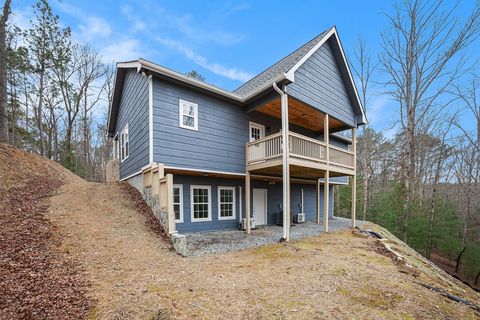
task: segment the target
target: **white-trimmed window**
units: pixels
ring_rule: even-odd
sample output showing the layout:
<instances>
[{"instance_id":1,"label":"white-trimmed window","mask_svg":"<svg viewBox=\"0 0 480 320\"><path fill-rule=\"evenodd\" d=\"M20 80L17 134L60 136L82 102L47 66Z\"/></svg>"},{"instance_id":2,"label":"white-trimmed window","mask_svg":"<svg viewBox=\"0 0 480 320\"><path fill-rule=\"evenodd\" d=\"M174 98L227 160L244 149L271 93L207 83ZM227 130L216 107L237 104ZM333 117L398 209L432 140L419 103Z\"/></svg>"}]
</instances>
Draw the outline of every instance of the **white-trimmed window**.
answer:
<instances>
[{"instance_id":1,"label":"white-trimmed window","mask_svg":"<svg viewBox=\"0 0 480 320\"><path fill-rule=\"evenodd\" d=\"M174 209L175 221L177 223L182 223L184 222L183 213L183 185L173 185L173 205Z\"/></svg>"},{"instance_id":2,"label":"white-trimmed window","mask_svg":"<svg viewBox=\"0 0 480 320\"><path fill-rule=\"evenodd\" d=\"M198 131L198 104L179 99L179 127L197 131Z\"/></svg>"},{"instance_id":3,"label":"white-trimmed window","mask_svg":"<svg viewBox=\"0 0 480 320\"><path fill-rule=\"evenodd\" d=\"M190 194L191 201L191 222L207 221L212 221L211 212L211 186L201 186L191 185L191 196Z\"/></svg>"},{"instance_id":4,"label":"white-trimmed window","mask_svg":"<svg viewBox=\"0 0 480 320\"><path fill-rule=\"evenodd\" d=\"M121 162L122 162L128 158L129 154L129 136L128 123L127 123L124 128L121 132L120 137L120 158Z\"/></svg>"},{"instance_id":5,"label":"white-trimmed window","mask_svg":"<svg viewBox=\"0 0 480 320\"><path fill-rule=\"evenodd\" d=\"M235 219L235 209L236 205L235 196L235 187L230 187L218 186L218 220L226 220Z\"/></svg>"}]
</instances>

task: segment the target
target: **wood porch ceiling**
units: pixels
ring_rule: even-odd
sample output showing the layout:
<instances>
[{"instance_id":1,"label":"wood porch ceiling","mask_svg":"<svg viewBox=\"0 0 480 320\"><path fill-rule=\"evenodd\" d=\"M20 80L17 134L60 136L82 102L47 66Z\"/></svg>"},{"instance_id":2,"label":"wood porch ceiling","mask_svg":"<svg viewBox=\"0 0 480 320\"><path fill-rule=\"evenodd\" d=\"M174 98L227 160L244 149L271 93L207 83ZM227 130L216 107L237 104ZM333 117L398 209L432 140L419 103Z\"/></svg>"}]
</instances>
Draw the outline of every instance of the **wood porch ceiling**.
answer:
<instances>
[{"instance_id":1,"label":"wood porch ceiling","mask_svg":"<svg viewBox=\"0 0 480 320\"><path fill-rule=\"evenodd\" d=\"M290 175L291 179L313 179L315 180L320 178L324 178L325 174L325 171L320 169L303 167L303 166L290 165ZM282 165L279 166L269 167L257 170L251 171L251 174L261 175L265 175L277 177L282 177ZM345 174L337 173L339 172L330 171L330 177L341 176L345 176Z\"/></svg>"},{"instance_id":2,"label":"wood porch ceiling","mask_svg":"<svg viewBox=\"0 0 480 320\"><path fill-rule=\"evenodd\" d=\"M324 113L312 107L305 103L291 97L288 97L289 118L289 122L296 125L319 133L323 133ZM257 111L281 120L281 98L277 98L258 108ZM329 129L333 130L345 127L344 123L330 116L329 119Z\"/></svg>"}]
</instances>

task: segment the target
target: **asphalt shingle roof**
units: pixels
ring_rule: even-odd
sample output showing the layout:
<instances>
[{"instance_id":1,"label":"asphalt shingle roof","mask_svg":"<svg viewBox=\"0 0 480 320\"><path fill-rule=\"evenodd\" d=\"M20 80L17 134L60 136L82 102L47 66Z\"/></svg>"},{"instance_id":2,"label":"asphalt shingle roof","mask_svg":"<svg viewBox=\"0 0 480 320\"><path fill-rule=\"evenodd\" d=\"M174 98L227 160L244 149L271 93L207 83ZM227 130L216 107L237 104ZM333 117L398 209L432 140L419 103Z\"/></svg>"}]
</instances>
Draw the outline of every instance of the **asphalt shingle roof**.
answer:
<instances>
[{"instance_id":1,"label":"asphalt shingle roof","mask_svg":"<svg viewBox=\"0 0 480 320\"><path fill-rule=\"evenodd\" d=\"M311 40L267 69L251 79L233 91L235 93L241 96L245 96L267 82L282 74L287 72L299 61L319 42L323 39L323 37L332 29L328 29L317 36Z\"/></svg>"}]
</instances>

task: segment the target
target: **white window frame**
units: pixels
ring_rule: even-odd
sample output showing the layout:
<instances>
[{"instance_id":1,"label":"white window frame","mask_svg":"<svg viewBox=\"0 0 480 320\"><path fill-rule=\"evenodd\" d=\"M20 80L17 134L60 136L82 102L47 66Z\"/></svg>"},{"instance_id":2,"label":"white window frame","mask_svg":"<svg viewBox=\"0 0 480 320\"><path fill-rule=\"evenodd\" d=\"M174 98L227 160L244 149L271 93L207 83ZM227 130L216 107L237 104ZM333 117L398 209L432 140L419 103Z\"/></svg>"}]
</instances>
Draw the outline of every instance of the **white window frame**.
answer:
<instances>
[{"instance_id":1,"label":"white window frame","mask_svg":"<svg viewBox=\"0 0 480 320\"><path fill-rule=\"evenodd\" d=\"M121 163L128 159L129 155L130 155L129 150L130 143L129 142L129 135L128 122L124 127L120 134L120 146L119 150L120 154L120 161ZM128 155L125 157L124 147L125 145L125 150L129 151L128 152ZM125 138L126 135L126 140ZM127 145L128 142L128 147Z\"/></svg>"},{"instance_id":2,"label":"white window frame","mask_svg":"<svg viewBox=\"0 0 480 320\"><path fill-rule=\"evenodd\" d=\"M211 203L212 205L211 196L211 186L203 185L191 185L190 188L190 204L191 222L199 222L212 221L212 216ZM194 218L194 189L207 189L208 191L208 217L206 218Z\"/></svg>"},{"instance_id":3,"label":"white window frame","mask_svg":"<svg viewBox=\"0 0 480 320\"><path fill-rule=\"evenodd\" d=\"M191 130L198 131L198 104L193 103L185 100L179 99L179 127ZM193 117L194 119L194 125L193 127L185 125L183 122L183 118L185 114L183 112L183 106L186 106L184 105L193 107L194 113L195 113ZM192 116L190 115L186 115L190 117Z\"/></svg>"},{"instance_id":4,"label":"white window frame","mask_svg":"<svg viewBox=\"0 0 480 320\"><path fill-rule=\"evenodd\" d=\"M179 201L181 202L177 203L179 204L180 212L180 219L175 219L175 222L178 223L183 223L184 221L184 217L183 208L184 204L183 199L183 185L181 184L175 184L174 183L173 188L179 188ZM173 204L178 204L176 203L174 202Z\"/></svg>"},{"instance_id":5,"label":"white window frame","mask_svg":"<svg viewBox=\"0 0 480 320\"><path fill-rule=\"evenodd\" d=\"M256 128L260 130L261 134L260 139L264 138L266 134L265 130L265 126L261 124L255 122L249 121L249 133L248 131L249 137L249 142L253 142L254 140L252 139L251 132L252 128Z\"/></svg>"},{"instance_id":6,"label":"white window frame","mask_svg":"<svg viewBox=\"0 0 480 320\"><path fill-rule=\"evenodd\" d=\"M236 219L236 188L231 186L220 186L216 189L218 189L217 195L218 211L218 220L232 220ZM232 207L232 216L226 217L222 217L221 214L221 198L220 196L221 190L231 190L233 193L232 202L233 200Z\"/></svg>"}]
</instances>

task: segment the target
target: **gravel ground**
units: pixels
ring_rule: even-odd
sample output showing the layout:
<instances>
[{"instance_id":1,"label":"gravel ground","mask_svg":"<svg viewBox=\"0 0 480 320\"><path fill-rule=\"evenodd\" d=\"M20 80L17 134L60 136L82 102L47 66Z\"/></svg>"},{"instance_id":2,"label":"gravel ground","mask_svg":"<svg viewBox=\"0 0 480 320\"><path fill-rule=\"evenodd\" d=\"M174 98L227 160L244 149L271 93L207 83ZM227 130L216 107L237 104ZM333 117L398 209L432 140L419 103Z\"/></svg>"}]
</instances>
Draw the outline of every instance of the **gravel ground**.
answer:
<instances>
[{"instance_id":1,"label":"gravel ground","mask_svg":"<svg viewBox=\"0 0 480 320\"><path fill-rule=\"evenodd\" d=\"M247 235L244 231L234 230L199 233L192 233L186 234L187 238L187 246L190 256L199 256L211 254L217 254L232 251L236 251L251 248L258 247L269 244L278 242L282 235L282 226L265 226L252 231L251 235ZM319 224L312 222L305 223L292 226L290 230L290 240L296 240L315 236L323 233L323 223ZM338 217L329 220L329 229L331 232L348 229L351 225L351 220L346 218ZM360 226L363 222L357 220L357 226Z\"/></svg>"}]
</instances>

